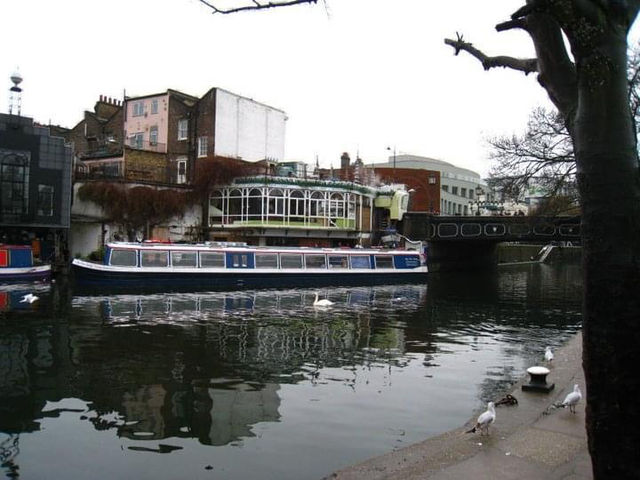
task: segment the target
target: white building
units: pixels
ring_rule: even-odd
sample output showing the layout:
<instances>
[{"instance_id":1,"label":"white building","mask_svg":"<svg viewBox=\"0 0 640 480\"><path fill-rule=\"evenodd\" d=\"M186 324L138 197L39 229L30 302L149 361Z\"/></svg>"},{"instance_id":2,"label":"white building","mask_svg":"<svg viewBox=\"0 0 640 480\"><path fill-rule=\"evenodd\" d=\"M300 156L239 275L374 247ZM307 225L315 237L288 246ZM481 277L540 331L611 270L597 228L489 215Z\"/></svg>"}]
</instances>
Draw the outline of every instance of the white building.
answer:
<instances>
[{"instance_id":1,"label":"white building","mask_svg":"<svg viewBox=\"0 0 640 480\"><path fill-rule=\"evenodd\" d=\"M472 215L478 210L478 202L485 202L489 200L490 193L487 184L478 173L468 169L457 167L447 162L432 158L406 154L401 154L393 156L389 156L388 163L375 164L374 167L382 167L402 169L416 169L438 171L441 177L440 210L440 215Z\"/></svg>"},{"instance_id":2,"label":"white building","mask_svg":"<svg viewBox=\"0 0 640 480\"><path fill-rule=\"evenodd\" d=\"M242 159L246 161L272 160L283 161L284 155L286 115L283 111L216 87L215 97L214 136L213 155Z\"/></svg>"}]
</instances>

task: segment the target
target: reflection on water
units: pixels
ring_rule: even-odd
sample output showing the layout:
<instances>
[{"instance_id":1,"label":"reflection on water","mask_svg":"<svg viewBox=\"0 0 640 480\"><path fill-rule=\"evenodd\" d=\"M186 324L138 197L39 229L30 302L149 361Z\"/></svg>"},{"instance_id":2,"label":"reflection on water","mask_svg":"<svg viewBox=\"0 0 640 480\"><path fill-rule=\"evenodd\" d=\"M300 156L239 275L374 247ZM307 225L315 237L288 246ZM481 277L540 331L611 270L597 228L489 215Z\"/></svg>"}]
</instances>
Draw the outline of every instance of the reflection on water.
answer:
<instances>
[{"instance_id":1,"label":"reflection on water","mask_svg":"<svg viewBox=\"0 0 640 480\"><path fill-rule=\"evenodd\" d=\"M330 309L314 309L315 290L302 289L172 294L75 297L62 285L39 293L41 303L27 313L11 307L0 312L0 454L5 475L41 478L53 475L81 479L91 467L95 478L319 478L336 469L455 427L467 420L475 408L501 394L540 358L546 344L557 346L580 327L580 267L571 265L555 267L533 265L507 268L492 274L430 276L428 284L326 289L317 292L335 303Z\"/></svg>"}]
</instances>

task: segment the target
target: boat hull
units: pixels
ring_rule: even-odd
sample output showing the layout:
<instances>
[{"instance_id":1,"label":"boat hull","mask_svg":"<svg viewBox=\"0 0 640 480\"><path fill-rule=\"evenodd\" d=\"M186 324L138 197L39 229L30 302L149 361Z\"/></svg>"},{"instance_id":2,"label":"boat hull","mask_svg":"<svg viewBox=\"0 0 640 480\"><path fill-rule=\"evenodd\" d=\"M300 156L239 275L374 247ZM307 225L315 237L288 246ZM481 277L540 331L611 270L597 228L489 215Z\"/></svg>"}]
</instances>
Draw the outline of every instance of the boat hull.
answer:
<instances>
[{"instance_id":1,"label":"boat hull","mask_svg":"<svg viewBox=\"0 0 640 480\"><path fill-rule=\"evenodd\" d=\"M41 266L27 267L5 268L0 268L0 283L12 282L35 281L41 281L48 280L51 276L51 265L43 265Z\"/></svg>"},{"instance_id":2,"label":"boat hull","mask_svg":"<svg viewBox=\"0 0 640 480\"><path fill-rule=\"evenodd\" d=\"M275 272L269 273L252 270L218 272L214 273L206 272L147 272L143 271L133 272L125 272L98 270L74 264L73 273L76 287L82 290L94 290L105 288L111 291L152 290L174 291L183 290L212 290L250 288L270 288L293 287L376 285L426 281L426 271L402 271L385 273L373 271L340 273L326 272L319 274L305 271L293 273Z\"/></svg>"}]
</instances>

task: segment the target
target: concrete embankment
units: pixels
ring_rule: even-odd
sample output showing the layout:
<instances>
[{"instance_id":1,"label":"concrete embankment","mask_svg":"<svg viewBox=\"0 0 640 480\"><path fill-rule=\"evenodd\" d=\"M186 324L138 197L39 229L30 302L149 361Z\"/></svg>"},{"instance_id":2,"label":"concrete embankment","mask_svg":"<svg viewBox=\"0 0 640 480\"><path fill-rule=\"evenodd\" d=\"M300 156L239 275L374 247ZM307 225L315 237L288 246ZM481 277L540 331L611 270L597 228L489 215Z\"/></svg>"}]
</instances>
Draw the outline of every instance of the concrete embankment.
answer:
<instances>
[{"instance_id":1,"label":"concrete embankment","mask_svg":"<svg viewBox=\"0 0 640 480\"><path fill-rule=\"evenodd\" d=\"M547 381L555 384L555 389L548 393L522 391L520 387L530 379L524 378L510 392L519 400L516 406L497 406L496 419L489 436L465 433L474 424L479 412L473 415L466 424L455 430L333 473L326 479L351 480L406 480L424 479L441 480L478 479L512 480L554 480L558 479L592 480L591 463L587 448L584 414L585 406L584 401L577 406L577 413L573 414L567 409L553 409L551 405L561 402L572 389L574 384L579 384L584 395L586 390L582 365L582 335L578 334L556 351Z\"/></svg>"},{"instance_id":2,"label":"concrete embankment","mask_svg":"<svg viewBox=\"0 0 640 480\"><path fill-rule=\"evenodd\" d=\"M537 262L543 245L517 244L504 243L497 246L496 255L498 264L527 263L535 261ZM579 261L583 250L578 246L555 246L544 261L547 262Z\"/></svg>"}]
</instances>

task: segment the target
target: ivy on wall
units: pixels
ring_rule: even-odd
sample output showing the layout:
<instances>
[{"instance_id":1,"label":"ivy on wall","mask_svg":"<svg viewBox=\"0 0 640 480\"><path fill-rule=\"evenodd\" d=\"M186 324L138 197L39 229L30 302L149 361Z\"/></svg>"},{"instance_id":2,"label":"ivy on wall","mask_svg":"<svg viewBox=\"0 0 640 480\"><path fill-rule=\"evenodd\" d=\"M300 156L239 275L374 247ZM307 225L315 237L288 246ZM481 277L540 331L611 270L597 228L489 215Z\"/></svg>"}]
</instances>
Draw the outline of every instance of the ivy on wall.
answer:
<instances>
[{"instance_id":1,"label":"ivy on wall","mask_svg":"<svg viewBox=\"0 0 640 480\"><path fill-rule=\"evenodd\" d=\"M163 189L147 186L136 186L128 189L125 184L108 182L89 182L81 186L78 191L78 198L83 201L90 201L101 207L109 220L122 225L127 232L141 230L145 231L154 226L167 221L173 217L183 216L188 207L193 206L193 197L186 192L178 191L171 189Z\"/></svg>"}]
</instances>

